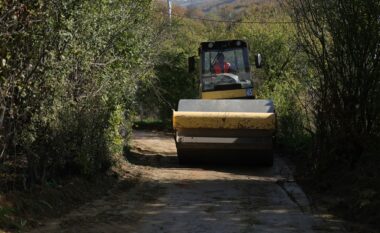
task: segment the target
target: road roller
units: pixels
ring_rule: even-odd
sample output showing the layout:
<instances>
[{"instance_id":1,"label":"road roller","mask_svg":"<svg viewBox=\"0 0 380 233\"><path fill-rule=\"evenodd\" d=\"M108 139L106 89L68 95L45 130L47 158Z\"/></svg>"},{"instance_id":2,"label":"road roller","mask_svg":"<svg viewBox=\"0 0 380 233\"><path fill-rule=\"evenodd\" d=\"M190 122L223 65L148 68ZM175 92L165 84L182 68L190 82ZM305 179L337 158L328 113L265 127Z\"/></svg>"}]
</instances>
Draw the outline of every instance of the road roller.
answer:
<instances>
[{"instance_id":1,"label":"road roller","mask_svg":"<svg viewBox=\"0 0 380 233\"><path fill-rule=\"evenodd\" d=\"M273 166L273 141L276 129L276 117L273 101L268 99L256 99L247 43L242 40L230 40L226 41L213 41L200 43L199 59L193 57L189 58L189 71L193 73L196 69L195 61L199 60L200 86L200 99L180 99L177 110L173 112L173 125L178 158L181 164L198 163L225 163L254 164L266 166ZM259 53L255 57L256 68L261 68L262 59Z\"/></svg>"}]
</instances>

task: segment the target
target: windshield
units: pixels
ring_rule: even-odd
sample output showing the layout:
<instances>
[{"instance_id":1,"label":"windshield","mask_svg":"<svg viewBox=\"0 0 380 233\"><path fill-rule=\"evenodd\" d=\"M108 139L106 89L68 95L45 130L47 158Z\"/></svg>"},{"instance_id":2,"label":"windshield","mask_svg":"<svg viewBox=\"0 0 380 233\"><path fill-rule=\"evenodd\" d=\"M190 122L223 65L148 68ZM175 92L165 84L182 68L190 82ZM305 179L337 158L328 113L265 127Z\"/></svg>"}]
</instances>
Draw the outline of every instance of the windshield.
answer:
<instances>
[{"instance_id":1,"label":"windshield","mask_svg":"<svg viewBox=\"0 0 380 233\"><path fill-rule=\"evenodd\" d=\"M204 51L202 54L202 87L203 91L211 91L221 89L227 89L248 88L252 87L252 84L250 76L250 70L248 58L248 52L246 48L234 48L232 49L219 49Z\"/></svg>"}]
</instances>

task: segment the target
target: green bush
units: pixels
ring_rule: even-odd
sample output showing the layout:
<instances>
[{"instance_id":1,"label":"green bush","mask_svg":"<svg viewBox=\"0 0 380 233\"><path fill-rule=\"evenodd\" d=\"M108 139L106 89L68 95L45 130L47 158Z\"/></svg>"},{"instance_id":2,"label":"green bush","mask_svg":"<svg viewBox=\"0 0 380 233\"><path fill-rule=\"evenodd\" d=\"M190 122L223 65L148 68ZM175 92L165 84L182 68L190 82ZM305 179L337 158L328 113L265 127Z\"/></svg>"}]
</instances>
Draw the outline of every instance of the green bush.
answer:
<instances>
[{"instance_id":1,"label":"green bush","mask_svg":"<svg viewBox=\"0 0 380 233\"><path fill-rule=\"evenodd\" d=\"M150 74L151 66L151 43L154 39L150 9L152 1L148 0L137 1L123 0L94 2L81 0L49 1L7 1L0 4L0 79L0 164L11 159L22 166L25 160L27 168L24 175L28 184L41 183L69 174L78 174L88 176L107 169L113 163L112 154L122 153L123 144L130 131L138 82Z\"/></svg>"},{"instance_id":2,"label":"green bush","mask_svg":"<svg viewBox=\"0 0 380 233\"><path fill-rule=\"evenodd\" d=\"M310 145L311 135L307 132L306 127L308 123L307 116L301 102L297 97L301 95L300 90L303 89L300 83L294 80L281 81L277 80L272 82L266 82L260 86L259 95L258 97L270 97L274 102L277 115L278 130L276 136L278 145L292 153L305 153Z\"/></svg>"},{"instance_id":3,"label":"green bush","mask_svg":"<svg viewBox=\"0 0 380 233\"><path fill-rule=\"evenodd\" d=\"M192 74L188 73L188 57L197 55L199 43L206 38L207 31L204 25L200 22L184 19L174 19L170 26L169 25L166 18L159 18L154 26L157 28L164 28L161 32L156 49L154 67L154 72L153 79L144 80L140 83L138 93L138 100L136 104L140 110L140 120L144 121L148 118L154 119L162 122L162 127L167 128L171 128L171 122L172 110L177 110L178 100L188 98L197 98L199 95L199 88L198 73Z\"/></svg>"}]
</instances>

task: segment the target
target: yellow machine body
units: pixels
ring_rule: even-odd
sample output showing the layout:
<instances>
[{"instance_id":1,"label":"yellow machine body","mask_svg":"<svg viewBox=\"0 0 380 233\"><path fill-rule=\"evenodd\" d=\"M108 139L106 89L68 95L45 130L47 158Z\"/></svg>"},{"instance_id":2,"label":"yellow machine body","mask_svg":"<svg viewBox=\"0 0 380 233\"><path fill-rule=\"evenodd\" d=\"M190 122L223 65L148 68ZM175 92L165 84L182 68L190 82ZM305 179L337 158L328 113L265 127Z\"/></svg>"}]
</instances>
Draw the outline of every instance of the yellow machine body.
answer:
<instances>
[{"instance_id":1,"label":"yellow machine body","mask_svg":"<svg viewBox=\"0 0 380 233\"><path fill-rule=\"evenodd\" d=\"M237 112L184 112L173 111L173 129L202 129L206 128L213 129L246 129L269 130L275 130L276 120L274 113L259 113Z\"/></svg>"},{"instance_id":2,"label":"yellow machine body","mask_svg":"<svg viewBox=\"0 0 380 233\"><path fill-rule=\"evenodd\" d=\"M220 91L206 92L202 92L202 99L232 99L245 98L246 96L246 90L244 89L237 89L235 90L226 90Z\"/></svg>"}]
</instances>

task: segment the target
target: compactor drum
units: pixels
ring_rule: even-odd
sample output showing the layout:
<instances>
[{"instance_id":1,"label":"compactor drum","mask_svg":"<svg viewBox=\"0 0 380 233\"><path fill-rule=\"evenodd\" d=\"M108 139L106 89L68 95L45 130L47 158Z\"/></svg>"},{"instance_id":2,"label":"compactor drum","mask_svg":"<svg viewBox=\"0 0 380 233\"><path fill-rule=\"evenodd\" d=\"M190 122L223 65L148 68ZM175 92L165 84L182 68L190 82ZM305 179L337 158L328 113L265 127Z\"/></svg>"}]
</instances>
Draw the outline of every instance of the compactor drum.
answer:
<instances>
[{"instance_id":1,"label":"compactor drum","mask_svg":"<svg viewBox=\"0 0 380 233\"><path fill-rule=\"evenodd\" d=\"M276 127L276 119L273 102L269 100L258 100L254 99L253 83L251 77L247 46L244 41L229 41L207 42L201 44L200 53L201 59L201 81L202 99L188 99L180 100L177 111L173 111L173 126L176 131L175 136L178 156L180 163L200 162L217 163L223 162L234 163L251 163L271 166L273 162L273 137ZM259 54L256 58L256 66L260 67L260 57ZM189 59L190 67L194 67L192 63L194 59Z\"/></svg>"}]
</instances>

